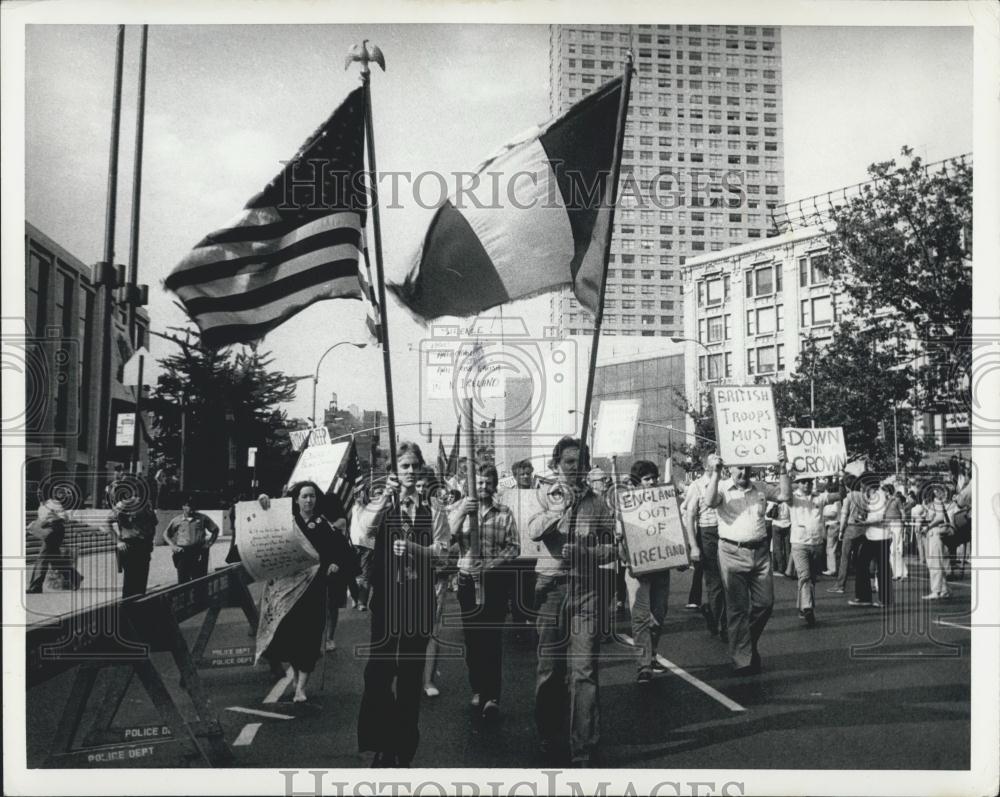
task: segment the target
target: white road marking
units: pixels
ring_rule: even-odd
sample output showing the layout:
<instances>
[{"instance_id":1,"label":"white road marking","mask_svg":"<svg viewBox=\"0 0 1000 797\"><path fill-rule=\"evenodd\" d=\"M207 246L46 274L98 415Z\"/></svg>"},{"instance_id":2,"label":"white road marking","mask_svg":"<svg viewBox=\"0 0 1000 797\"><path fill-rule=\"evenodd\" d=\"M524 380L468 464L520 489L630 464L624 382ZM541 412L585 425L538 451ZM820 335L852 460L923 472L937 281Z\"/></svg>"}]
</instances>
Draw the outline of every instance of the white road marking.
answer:
<instances>
[{"instance_id":1,"label":"white road marking","mask_svg":"<svg viewBox=\"0 0 1000 797\"><path fill-rule=\"evenodd\" d=\"M958 628L964 630L970 631L972 630L971 626L961 624L948 621L940 618L936 618L935 622L940 625L943 625Z\"/></svg>"},{"instance_id":2,"label":"white road marking","mask_svg":"<svg viewBox=\"0 0 1000 797\"><path fill-rule=\"evenodd\" d=\"M266 704L269 703L276 703L289 687L292 683L292 678L288 676L284 676L277 682L262 702Z\"/></svg>"},{"instance_id":3,"label":"white road marking","mask_svg":"<svg viewBox=\"0 0 1000 797\"><path fill-rule=\"evenodd\" d=\"M671 672L707 694L733 712L745 712L746 708L737 703L714 688L663 657L657 654L657 661ZM628 636L622 634L622 638L630 644L635 646L634 640Z\"/></svg>"},{"instance_id":4,"label":"white road marking","mask_svg":"<svg viewBox=\"0 0 1000 797\"><path fill-rule=\"evenodd\" d=\"M260 710L241 707L228 707L226 710L269 718L286 720L290 720L296 718L293 716Z\"/></svg>"},{"instance_id":5,"label":"white road marking","mask_svg":"<svg viewBox=\"0 0 1000 797\"><path fill-rule=\"evenodd\" d=\"M233 746L249 746L253 741L256 734L262 725L262 723L249 723L243 727L233 744Z\"/></svg>"}]
</instances>

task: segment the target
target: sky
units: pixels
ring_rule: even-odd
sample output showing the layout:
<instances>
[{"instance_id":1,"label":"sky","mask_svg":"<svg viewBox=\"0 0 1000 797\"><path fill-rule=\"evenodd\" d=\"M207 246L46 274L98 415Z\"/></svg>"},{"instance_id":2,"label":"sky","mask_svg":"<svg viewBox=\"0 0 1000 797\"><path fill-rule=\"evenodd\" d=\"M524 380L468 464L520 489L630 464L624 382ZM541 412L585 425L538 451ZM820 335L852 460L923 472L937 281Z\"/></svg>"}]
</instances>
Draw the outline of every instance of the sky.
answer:
<instances>
[{"instance_id":1,"label":"sky","mask_svg":"<svg viewBox=\"0 0 1000 797\"><path fill-rule=\"evenodd\" d=\"M344 71L344 54L365 37L382 47L388 68L372 77L375 138L379 171L440 172L471 171L503 141L548 118L548 27L543 25L251 25L151 26L149 40L140 236L140 281L150 284L150 312L155 330L180 325L185 318L159 283L202 236L225 223L262 187L358 81L357 67ZM870 163L891 158L907 143L929 162L972 151L972 33L970 28L783 27L782 32L786 200L801 198L863 181ZM86 263L102 257L115 39L115 27L102 25L35 25L26 29L25 218ZM291 375L309 375L286 410L297 418L311 415L311 376L323 351L338 340L363 340L361 303L337 301L316 304L267 336L264 347L274 353L276 367ZM389 318L397 424L431 419L436 434L454 428L451 402L420 402L418 346L431 332L419 326L390 298ZM380 352L343 346L325 360L319 382L320 408L335 390L342 405L385 406ZM115 260L128 262L139 27L127 28ZM384 267L390 282L406 274L433 211L417 206L404 182L398 206L382 209ZM505 316L525 318L532 335L547 321L547 298L507 306ZM441 192L437 180L421 183L423 204L432 204ZM153 356L164 356L172 344L153 338Z\"/></svg>"}]
</instances>

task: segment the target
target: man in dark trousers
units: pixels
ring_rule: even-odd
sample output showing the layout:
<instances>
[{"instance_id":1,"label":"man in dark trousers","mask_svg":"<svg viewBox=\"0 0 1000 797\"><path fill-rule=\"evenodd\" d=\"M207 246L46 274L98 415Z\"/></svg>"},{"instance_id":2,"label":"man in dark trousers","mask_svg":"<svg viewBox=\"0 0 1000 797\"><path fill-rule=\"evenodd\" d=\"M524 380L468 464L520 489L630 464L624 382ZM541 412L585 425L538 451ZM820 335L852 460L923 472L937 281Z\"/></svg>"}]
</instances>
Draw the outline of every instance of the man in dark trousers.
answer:
<instances>
[{"instance_id":1,"label":"man in dark trousers","mask_svg":"<svg viewBox=\"0 0 1000 797\"><path fill-rule=\"evenodd\" d=\"M435 613L434 566L446 557L451 532L445 515L420 502L416 493L416 479L424 463L420 447L405 441L398 446L396 472L388 474L383 494L358 512L359 530L373 551L369 608L371 617L371 641L358 723L359 751L375 751L372 767L408 767L416 751L419 739L418 722L426 648L432 631Z\"/></svg>"},{"instance_id":2,"label":"man in dark trousers","mask_svg":"<svg viewBox=\"0 0 1000 797\"><path fill-rule=\"evenodd\" d=\"M113 507L110 519L111 532L115 539L119 568L123 575L123 598L146 593L153 542L156 530L157 518L150 504L147 492L136 477L129 474L119 481L115 494L120 497Z\"/></svg>"},{"instance_id":3,"label":"man in dark trousers","mask_svg":"<svg viewBox=\"0 0 1000 797\"><path fill-rule=\"evenodd\" d=\"M613 518L603 498L595 494L584 480L589 469L589 457L579 438L563 437L554 447L552 465L558 476L558 483L540 488L543 510L529 521L530 537L544 545L537 567L536 602L538 613L538 656L535 716L543 756L551 758L559 754L565 724L569 725L569 755L574 766L595 766L599 731L598 653L601 625L599 567L615 558Z\"/></svg>"},{"instance_id":4,"label":"man in dark trousers","mask_svg":"<svg viewBox=\"0 0 1000 797\"><path fill-rule=\"evenodd\" d=\"M465 497L450 520L459 551L458 600L461 608L466 650L465 656L472 690L472 706L481 710L484 719L494 721L499 713L502 664L502 636L509 593L509 573L506 568L519 552L516 524L511 509L494 501L499 476L494 465L479 465L476 481L476 496ZM473 514L478 516L478 551L473 553L470 518Z\"/></svg>"},{"instance_id":5,"label":"man in dark trousers","mask_svg":"<svg viewBox=\"0 0 1000 797\"><path fill-rule=\"evenodd\" d=\"M195 511L192 498L188 496L183 499L182 514L175 516L164 531L164 539L171 546L173 553L173 560L180 584L207 574L209 550L218 538L220 531L218 527L208 516Z\"/></svg>"}]
</instances>

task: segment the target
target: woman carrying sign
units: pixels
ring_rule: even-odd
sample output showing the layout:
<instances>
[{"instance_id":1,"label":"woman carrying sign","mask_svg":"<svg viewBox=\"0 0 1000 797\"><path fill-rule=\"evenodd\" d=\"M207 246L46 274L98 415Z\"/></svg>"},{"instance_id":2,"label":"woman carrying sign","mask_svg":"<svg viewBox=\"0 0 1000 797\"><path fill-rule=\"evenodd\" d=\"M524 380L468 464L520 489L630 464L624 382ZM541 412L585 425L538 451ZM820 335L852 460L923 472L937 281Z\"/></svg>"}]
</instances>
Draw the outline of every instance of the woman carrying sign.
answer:
<instances>
[{"instance_id":1,"label":"woman carrying sign","mask_svg":"<svg viewBox=\"0 0 1000 797\"><path fill-rule=\"evenodd\" d=\"M352 575L357 566L353 551L343 535L332 528L333 524L346 521L343 517L334 518L332 522L323 516L322 492L314 482L306 481L292 485L289 494L293 500L293 518L296 525L316 552L318 563L298 573L268 581L261 599L261 610L256 642L257 658L266 657L274 664L281 663L286 667L286 680L295 686L294 702L306 702L305 687L320 655L326 621L327 578L342 570ZM264 510L269 508L269 497L263 494L259 500Z\"/></svg>"}]
</instances>

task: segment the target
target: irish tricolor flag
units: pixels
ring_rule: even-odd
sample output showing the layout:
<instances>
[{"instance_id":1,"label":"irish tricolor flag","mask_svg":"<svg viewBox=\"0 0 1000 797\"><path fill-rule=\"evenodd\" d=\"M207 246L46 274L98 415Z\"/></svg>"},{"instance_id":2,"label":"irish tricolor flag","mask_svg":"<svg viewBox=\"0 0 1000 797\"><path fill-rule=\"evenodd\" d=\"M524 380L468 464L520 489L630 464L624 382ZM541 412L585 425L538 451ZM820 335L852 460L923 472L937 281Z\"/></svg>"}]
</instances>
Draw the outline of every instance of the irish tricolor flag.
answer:
<instances>
[{"instance_id":1,"label":"irish tricolor flag","mask_svg":"<svg viewBox=\"0 0 1000 797\"><path fill-rule=\"evenodd\" d=\"M611 172L616 143L616 126L624 77L609 82L557 118L509 143L477 169L476 180L465 184L436 211L412 270L401 284L388 285L413 314L423 319L472 315L501 304L571 285L580 303L596 313L604 267L605 243L611 216Z\"/></svg>"}]
</instances>

